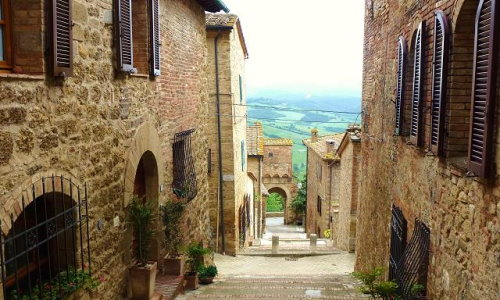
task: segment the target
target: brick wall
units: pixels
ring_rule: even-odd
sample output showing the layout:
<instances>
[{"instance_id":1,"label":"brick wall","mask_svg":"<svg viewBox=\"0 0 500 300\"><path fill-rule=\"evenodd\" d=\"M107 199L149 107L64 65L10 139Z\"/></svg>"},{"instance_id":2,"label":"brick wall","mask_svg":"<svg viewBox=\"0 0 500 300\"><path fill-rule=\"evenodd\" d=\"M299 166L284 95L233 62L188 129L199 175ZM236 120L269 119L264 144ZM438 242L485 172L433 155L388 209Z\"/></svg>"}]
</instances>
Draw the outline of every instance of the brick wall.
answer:
<instances>
[{"instance_id":1,"label":"brick wall","mask_svg":"<svg viewBox=\"0 0 500 300\"><path fill-rule=\"evenodd\" d=\"M452 45L450 67L454 76L449 76L448 97L447 101L449 122L446 131L449 138L448 156L460 155L460 151L453 153L454 145L459 145L466 126L460 125L467 121L467 114L460 111L469 108L467 97L470 88L466 78L470 71L460 52L469 52L469 46L462 47L460 40L468 44L460 35L460 14L471 14L471 0L455 0L433 2L423 1L374 0L366 2L363 84L363 98L362 171L360 186L356 249L356 269L366 269L378 266L388 267L390 210L393 203L401 207L409 223L408 236L410 239L415 217L421 219L431 230L430 260L427 287L429 299L494 299L499 288L493 275L498 268L496 263L498 216L499 211L498 200L500 193L496 177L489 182L465 176L465 172L451 158L441 159L427 154L429 139L430 74L432 61L433 12L438 8L445 12L452 27L458 34ZM427 20L427 30L424 95L423 99L425 120L424 147L418 148L408 145L407 137L393 137L395 111L394 104L396 84L396 53L398 36L403 35L408 42L420 20ZM452 126L455 121L457 127Z\"/></svg>"},{"instance_id":2,"label":"brick wall","mask_svg":"<svg viewBox=\"0 0 500 300\"><path fill-rule=\"evenodd\" d=\"M149 25L148 0L132 0L132 26L134 65L137 70L137 74L149 74L149 58L150 54L149 45Z\"/></svg>"}]
</instances>

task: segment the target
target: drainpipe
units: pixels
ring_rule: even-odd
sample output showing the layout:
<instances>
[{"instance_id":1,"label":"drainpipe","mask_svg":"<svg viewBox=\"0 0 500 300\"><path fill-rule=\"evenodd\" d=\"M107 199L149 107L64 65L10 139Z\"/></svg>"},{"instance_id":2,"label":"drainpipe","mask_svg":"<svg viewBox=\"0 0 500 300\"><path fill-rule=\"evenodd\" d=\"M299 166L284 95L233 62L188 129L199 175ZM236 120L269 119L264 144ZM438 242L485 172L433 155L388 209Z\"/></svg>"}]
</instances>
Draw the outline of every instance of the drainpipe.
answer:
<instances>
[{"instance_id":1,"label":"drainpipe","mask_svg":"<svg viewBox=\"0 0 500 300\"><path fill-rule=\"evenodd\" d=\"M221 34L221 30L219 30L214 40L215 68L216 94L217 123L218 131L218 147L219 149L218 153L219 193L220 201L219 206L220 214L219 218L220 222L219 226L221 234L222 246L222 254L226 255L225 254L226 245L225 244L225 237L224 214L223 174L222 161L222 151L221 128L221 121L220 98L220 91L219 72L218 49L218 41Z\"/></svg>"}]
</instances>

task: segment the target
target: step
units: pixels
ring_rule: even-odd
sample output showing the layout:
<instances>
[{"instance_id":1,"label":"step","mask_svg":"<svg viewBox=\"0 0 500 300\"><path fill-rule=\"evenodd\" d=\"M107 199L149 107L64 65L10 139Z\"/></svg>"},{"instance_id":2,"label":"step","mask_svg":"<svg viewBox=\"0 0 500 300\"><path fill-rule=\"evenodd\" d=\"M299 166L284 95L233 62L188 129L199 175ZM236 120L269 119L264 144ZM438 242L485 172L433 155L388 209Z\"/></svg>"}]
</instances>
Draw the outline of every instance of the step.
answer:
<instances>
[{"instance_id":1,"label":"step","mask_svg":"<svg viewBox=\"0 0 500 300\"><path fill-rule=\"evenodd\" d=\"M158 275L156 279L156 283L155 292L161 296L160 300L172 300L176 298L180 294L184 293L184 276L176 276L162 275ZM157 300L159 299L154 299Z\"/></svg>"}]
</instances>

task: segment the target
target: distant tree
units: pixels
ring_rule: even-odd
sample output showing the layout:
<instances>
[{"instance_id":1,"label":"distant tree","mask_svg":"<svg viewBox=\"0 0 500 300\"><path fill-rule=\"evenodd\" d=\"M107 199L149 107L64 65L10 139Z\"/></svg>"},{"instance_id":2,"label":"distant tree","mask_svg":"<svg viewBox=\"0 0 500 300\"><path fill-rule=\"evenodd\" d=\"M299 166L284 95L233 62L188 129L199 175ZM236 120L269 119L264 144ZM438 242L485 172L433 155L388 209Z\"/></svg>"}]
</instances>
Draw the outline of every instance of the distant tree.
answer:
<instances>
[{"instance_id":1,"label":"distant tree","mask_svg":"<svg viewBox=\"0 0 500 300\"><path fill-rule=\"evenodd\" d=\"M298 190L297 194L293 200L292 201L291 205L297 215L303 214L306 210L307 204L307 180L306 176L302 176L304 177L300 180L300 187Z\"/></svg>"},{"instance_id":2,"label":"distant tree","mask_svg":"<svg viewBox=\"0 0 500 300\"><path fill-rule=\"evenodd\" d=\"M283 205L284 201L283 197L276 193L271 193L268 198L266 208L267 212L282 212L283 210Z\"/></svg>"}]
</instances>

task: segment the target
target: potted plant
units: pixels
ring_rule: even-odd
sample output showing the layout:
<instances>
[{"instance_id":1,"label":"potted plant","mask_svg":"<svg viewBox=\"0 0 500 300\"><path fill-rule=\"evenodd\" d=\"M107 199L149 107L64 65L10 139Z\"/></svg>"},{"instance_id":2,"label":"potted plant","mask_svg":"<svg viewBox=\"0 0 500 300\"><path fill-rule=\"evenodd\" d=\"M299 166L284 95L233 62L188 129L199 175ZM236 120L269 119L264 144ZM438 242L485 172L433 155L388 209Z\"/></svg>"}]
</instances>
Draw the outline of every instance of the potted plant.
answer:
<instances>
[{"instance_id":1,"label":"potted plant","mask_svg":"<svg viewBox=\"0 0 500 300\"><path fill-rule=\"evenodd\" d=\"M153 296L157 269L157 262L148 262L151 242L154 234L152 227L155 218L152 207L143 201L135 197L134 198L129 207L129 222L133 228L134 242L134 252L136 263L129 269L130 279L130 286L132 293L132 299L138 300L149 299Z\"/></svg>"},{"instance_id":2,"label":"potted plant","mask_svg":"<svg viewBox=\"0 0 500 300\"><path fill-rule=\"evenodd\" d=\"M217 276L218 272L217 267L214 265L210 265L212 266L205 266L201 267L198 273L200 283L203 284L210 284L212 283L214 278Z\"/></svg>"},{"instance_id":3,"label":"potted plant","mask_svg":"<svg viewBox=\"0 0 500 300\"><path fill-rule=\"evenodd\" d=\"M163 265L163 275L175 275L179 276L184 274L184 257L181 255L179 250L182 237L179 228L179 222L182 216L185 206L184 202L174 201L170 201L160 207L164 230L164 243L167 254L164 258Z\"/></svg>"},{"instance_id":4,"label":"potted plant","mask_svg":"<svg viewBox=\"0 0 500 300\"><path fill-rule=\"evenodd\" d=\"M191 290L195 290L199 287L198 280L198 272L204 265L204 256L211 253L211 249L205 248L201 245L197 243L192 243L186 247L185 253L188 258L186 262L189 266L189 270L186 274L186 282L187 280L186 288Z\"/></svg>"}]
</instances>

